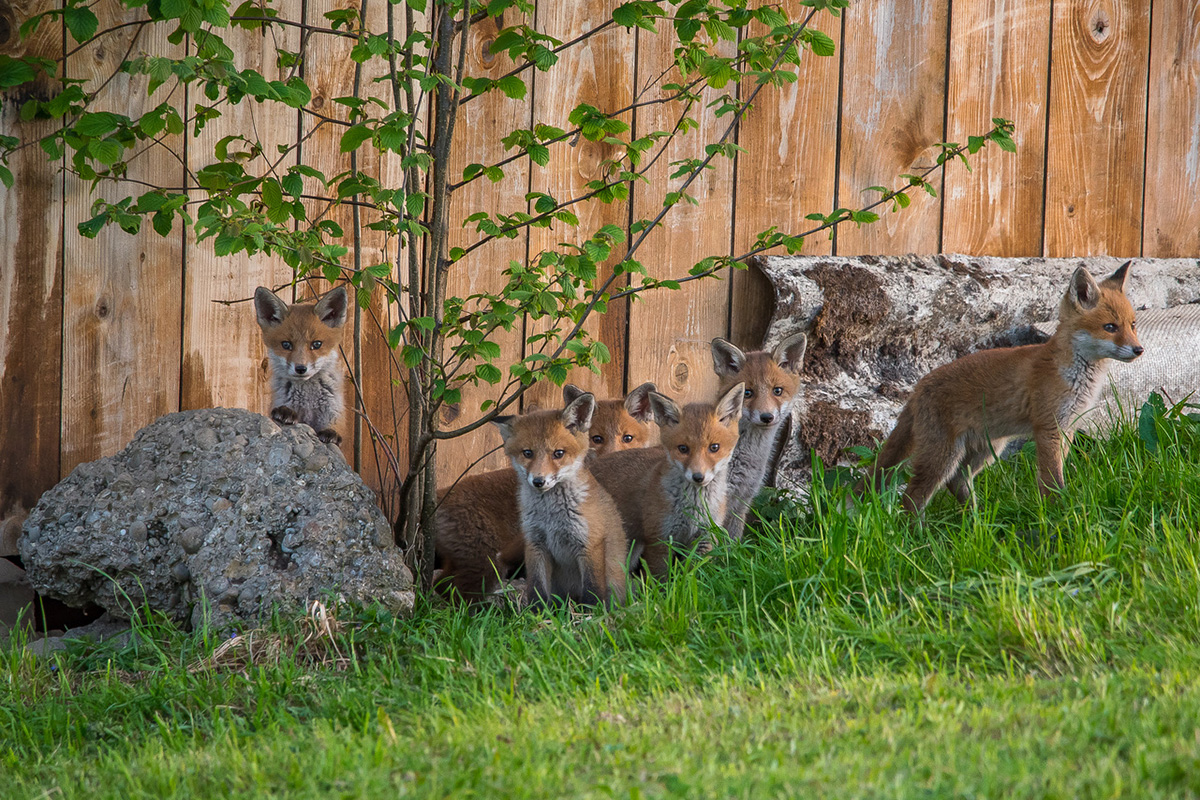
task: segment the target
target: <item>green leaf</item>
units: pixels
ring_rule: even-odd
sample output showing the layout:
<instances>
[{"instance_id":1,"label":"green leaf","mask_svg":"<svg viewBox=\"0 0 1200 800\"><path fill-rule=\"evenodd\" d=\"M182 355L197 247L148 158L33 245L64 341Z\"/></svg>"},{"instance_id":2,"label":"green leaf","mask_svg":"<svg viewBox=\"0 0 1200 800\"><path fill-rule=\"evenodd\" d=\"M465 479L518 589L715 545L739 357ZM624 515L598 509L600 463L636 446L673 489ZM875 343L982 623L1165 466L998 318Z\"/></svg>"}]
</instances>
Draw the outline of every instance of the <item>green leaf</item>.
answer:
<instances>
[{"instance_id":1,"label":"green leaf","mask_svg":"<svg viewBox=\"0 0 1200 800\"><path fill-rule=\"evenodd\" d=\"M87 151L90 156L103 164L110 166L118 161L122 155L123 149L119 143L110 139L90 142L87 146Z\"/></svg>"},{"instance_id":2,"label":"green leaf","mask_svg":"<svg viewBox=\"0 0 1200 800\"><path fill-rule=\"evenodd\" d=\"M31 81L36 77L36 71L29 63L21 59L16 59L8 55L0 54L0 89L5 89Z\"/></svg>"},{"instance_id":3,"label":"green leaf","mask_svg":"<svg viewBox=\"0 0 1200 800\"><path fill-rule=\"evenodd\" d=\"M495 384L499 382L503 375L500 369L491 364L485 363L477 365L474 371L476 376L490 384Z\"/></svg>"},{"instance_id":4,"label":"green leaf","mask_svg":"<svg viewBox=\"0 0 1200 800\"><path fill-rule=\"evenodd\" d=\"M102 213L84 222L79 223L77 227L78 233L86 238L92 239L95 238L106 223L107 219L107 215Z\"/></svg>"},{"instance_id":5,"label":"green leaf","mask_svg":"<svg viewBox=\"0 0 1200 800\"><path fill-rule=\"evenodd\" d=\"M66 26L77 43L81 43L91 38L95 34L98 27L98 20L95 14L85 7L70 7L63 10L63 19Z\"/></svg>"},{"instance_id":6,"label":"green leaf","mask_svg":"<svg viewBox=\"0 0 1200 800\"><path fill-rule=\"evenodd\" d=\"M495 86L501 90L507 97L514 99L522 99L526 96L527 88L525 84L521 79L514 75L508 75L499 79L495 82Z\"/></svg>"},{"instance_id":7,"label":"green leaf","mask_svg":"<svg viewBox=\"0 0 1200 800\"><path fill-rule=\"evenodd\" d=\"M340 144L340 148L341 152L346 153L354 151L365 141L371 137L371 131L365 125L359 124L346 130L341 139Z\"/></svg>"},{"instance_id":8,"label":"green leaf","mask_svg":"<svg viewBox=\"0 0 1200 800\"><path fill-rule=\"evenodd\" d=\"M0 165L0 183L3 183L5 187L11 189L13 185L14 181L13 175L10 169L4 165Z\"/></svg>"}]
</instances>

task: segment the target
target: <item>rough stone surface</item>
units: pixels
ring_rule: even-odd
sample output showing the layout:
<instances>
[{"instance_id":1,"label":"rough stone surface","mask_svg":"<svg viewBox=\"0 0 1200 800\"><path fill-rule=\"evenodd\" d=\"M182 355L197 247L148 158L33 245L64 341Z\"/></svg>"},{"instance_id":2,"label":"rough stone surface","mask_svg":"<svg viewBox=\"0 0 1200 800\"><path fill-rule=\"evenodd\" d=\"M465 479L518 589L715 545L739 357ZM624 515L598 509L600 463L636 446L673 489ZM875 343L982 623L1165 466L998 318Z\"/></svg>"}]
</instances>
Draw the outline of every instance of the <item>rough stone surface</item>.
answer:
<instances>
[{"instance_id":1,"label":"rough stone surface","mask_svg":"<svg viewBox=\"0 0 1200 800\"><path fill-rule=\"evenodd\" d=\"M166 415L137 433L132 442L117 455L82 465L40 499L26 521L18 545L33 588L77 607L92 601L120 619L146 604L181 623L198 625L208 613L213 624L226 627L240 619L254 622L274 606L297 609L329 592L359 603L379 602L396 614L407 614L413 605L412 578L394 544L391 528L369 490L333 447L320 443L307 425L282 427L263 416L238 409L207 409Z\"/></svg>"},{"instance_id":2,"label":"rough stone surface","mask_svg":"<svg viewBox=\"0 0 1200 800\"><path fill-rule=\"evenodd\" d=\"M806 483L812 448L829 464L843 455L846 446L870 446L888 433L917 380L930 370L976 350L1044 341L1055 328L1059 304L1071 273L1082 264L1098 277L1111 273L1126 260L1107 257L1058 259L981 257L942 255L881 257L770 257L756 262L773 286L777 301L764 345L768 349L795 332L807 332L809 341L803 374L802 401L795 405L794 436L780 457L779 472L782 483ZM1113 385L1101 400L1101 406L1115 392L1127 406L1162 386L1177 399L1200 386L1200 304L1200 282L1200 261L1193 259L1134 259L1126 290L1139 314L1139 334L1147 353L1131 364L1114 364L1109 373ZM1111 414L1098 407L1087 419L1106 420Z\"/></svg>"}]
</instances>

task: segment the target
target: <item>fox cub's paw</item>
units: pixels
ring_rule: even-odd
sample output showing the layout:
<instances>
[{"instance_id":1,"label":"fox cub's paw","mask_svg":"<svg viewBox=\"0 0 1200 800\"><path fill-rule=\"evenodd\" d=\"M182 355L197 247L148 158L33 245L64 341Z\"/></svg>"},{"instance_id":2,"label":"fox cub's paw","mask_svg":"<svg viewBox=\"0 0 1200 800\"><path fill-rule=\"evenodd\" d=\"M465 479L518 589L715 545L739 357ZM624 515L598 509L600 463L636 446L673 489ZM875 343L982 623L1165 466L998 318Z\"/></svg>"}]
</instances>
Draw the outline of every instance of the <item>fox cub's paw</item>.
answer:
<instances>
[{"instance_id":1,"label":"fox cub's paw","mask_svg":"<svg viewBox=\"0 0 1200 800\"><path fill-rule=\"evenodd\" d=\"M331 428L328 428L316 433L317 437L322 443L331 443L338 447L342 441L341 435Z\"/></svg>"},{"instance_id":2,"label":"fox cub's paw","mask_svg":"<svg viewBox=\"0 0 1200 800\"><path fill-rule=\"evenodd\" d=\"M294 425L298 420L298 415L294 410L287 406L280 406L272 409L270 414L273 421L281 425Z\"/></svg>"}]
</instances>

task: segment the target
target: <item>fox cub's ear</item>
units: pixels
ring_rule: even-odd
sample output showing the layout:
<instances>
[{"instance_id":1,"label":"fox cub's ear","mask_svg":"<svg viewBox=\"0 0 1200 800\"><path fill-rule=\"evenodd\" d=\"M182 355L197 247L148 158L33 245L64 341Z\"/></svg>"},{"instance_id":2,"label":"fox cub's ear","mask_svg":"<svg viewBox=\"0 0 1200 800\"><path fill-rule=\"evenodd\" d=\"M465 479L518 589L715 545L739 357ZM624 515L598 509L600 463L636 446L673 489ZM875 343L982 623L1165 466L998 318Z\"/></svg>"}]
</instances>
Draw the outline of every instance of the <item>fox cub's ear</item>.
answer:
<instances>
[{"instance_id":1,"label":"fox cub's ear","mask_svg":"<svg viewBox=\"0 0 1200 800\"><path fill-rule=\"evenodd\" d=\"M681 419L680 409L672 399L656 391L650 391L646 396L656 423L661 427L667 427L679 424Z\"/></svg>"},{"instance_id":2,"label":"fox cub's ear","mask_svg":"<svg viewBox=\"0 0 1200 800\"><path fill-rule=\"evenodd\" d=\"M727 427L737 427L742 411L745 389L745 383L739 383L732 387L717 401L716 412L720 423Z\"/></svg>"},{"instance_id":3,"label":"fox cub's ear","mask_svg":"<svg viewBox=\"0 0 1200 800\"><path fill-rule=\"evenodd\" d=\"M1103 281L1103 285L1117 289L1123 292L1128 273L1129 268L1132 264L1132 260L1126 262Z\"/></svg>"},{"instance_id":4,"label":"fox cub's ear","mask_svg":"<svg viewBox=\"0 0 1200 800\"><path fill-rule=\"evenodd\" d=\"M1067 295L1071 303L1081 310L1090 310L1096 307L1099 301L1100 291L1098 284L1085 267L1080 266L1073 273Z\"/></svg>"},{"instance_id":5,"label":"fox cub's ear","mask_svg":"<svg viewBox=\"0 0 1200 800\"><path fill-rule=\"evenodd\" d=\"M259 286L255 291L254 302L258 324L264 329L277 326L285 319L289 311L287 304L267 288Z\"/></svg>"},{"instance_id":6,"label":"fox cub's ear","mask_svg":"<svg viewBox=\"0 0 1200 800\"><path fill-rule=\"evenodd\" d=\"M574 384L564 384L562 391L564 404L569 404L586 392Z\"/></svg>"},{"instance_id":7,"label":"fox cub's ear","mask_svg":"<svg viewBox=\"0 0 1200 800\"><path fill-rule=\"evenodd\" d=\"M347 317L347 295L344 287L337 287L324 295L315 305L314 312L323 323L332 328L338 328L345 324Z\"/></svg>"},{"instance_id":8,"label":"fox cub's ear","mask_svg":"<svg viewBox=\"0 0 1200 800\"><path fill-rule=\"evenodd\" d=\"M718 376L726 377L738 374L745 365L746 357L744 352L732 343L722 338L718 337L712 340L711 347L714 366L714 370Z\"/></svg>"},{"instance_id":9,"label":"fox cub's ear","mask_svg":"<svg viewBox=\"0 0 1200 800\"><path fill-rule=\"evenodd\" d=\"M785 339L774 349L773 358L780 367L798 374L802 370L807 341L805 334L799 333Z\"/></svg>"},{"instance_id":10,"label":"fox cub's ear","mask_svg":"<svg viewBox=\"0 0 1200 800\"><path fill-rule=\"evenodd\" d=\"M624 406L628 413L636 420L642 423L647 423L652 421L654 413L649 400L649 395L657 390L653 382L646 382L630 391L624 400Z\"/></svg>"},{"instance_id":11,"label":"fox cub's ear","mask_svg":"<svg viewBox=\"0 0 1200 800\"><path fill-rule=\"evenodd\" d=\"M590 427L595 407L595 397L590 393L584 392L567 404L562 413L562 423L571 433L586 432Z\"/></svg>"},{"instance_id":12,"label":"fox cub's ear","mask_svg":"<svg viewBox=\"0 0 1200 800\"><path fill-rule=\"evenodd\" d=\"M503 441L506 442L512 436L513 432L512 422L516 419L515 415L509 415L505 416L497 416L490 421L496 426L499 431Z\"/></svg>"}]
</instances>

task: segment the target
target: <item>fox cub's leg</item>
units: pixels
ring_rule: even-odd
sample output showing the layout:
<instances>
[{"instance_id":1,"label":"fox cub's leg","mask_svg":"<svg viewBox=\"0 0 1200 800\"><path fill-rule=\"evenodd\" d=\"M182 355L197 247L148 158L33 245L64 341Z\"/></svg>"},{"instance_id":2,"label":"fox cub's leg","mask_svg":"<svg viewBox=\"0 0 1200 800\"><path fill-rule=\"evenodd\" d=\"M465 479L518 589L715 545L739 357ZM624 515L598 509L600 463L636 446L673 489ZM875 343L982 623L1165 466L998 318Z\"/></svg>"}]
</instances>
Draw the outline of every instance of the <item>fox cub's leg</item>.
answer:
<instances>
[{"instance_id":1,"label":"fox cub's leg","mask_svg":"<svg viewBox=\"0 0 1200 800\"><path fill-rule=\"evenodd\" d=\"M1064 437L1060 428L1056 425L1048 425L1034 429L1034 440L1036 444L1039 475L1039 488L1042 494L1049 494L1064 487L1063 463L1070 445L1069 440Z\"/></svg>"},{"instance_id":2,"label":"fox cub's leg","mask_svg":"<svg viewBox=\"0 0 1200 800\"><path fill-rule=\"evenodd\" d=\"M938 437L918 442L910 462L912 476L905 491L903 506L911 513L916 514L922 511L932 497L954 474L963 460L965 452L964 443L960 440L950 440L939 434Z\"/></svg>"},{"instance_id":3,"label":"fox cub's leg","mask_svg":"<svg viewBox=\"0 0 1200 800\"><path fill-rule=\"evenodd\" d=\"M272 420L281 425L293 425L298 421L299 417L297 413L289 406L283 405L274 408L270 411Z\"/></svg>"},{"instance_id":4,"label":"fox cub's leg","mask_svg":"<svg viewBox=\"0 0 1200 800\"><path fill-rule=\"evenodd\" d=\"M1000 441L995 443L985 440L981 442L972 442L968 447L965 455L959 467L948 480L947 487L961 503L965 505L973 500L973 478L992 460L993 452L1003 449L1004 442Z\"/></svg>"},{"instance_id":5,"label":"fox cub's leg","mask_svg":"<svg viewBox=\"0 0 1200 800\"><path fill-rule=\"evenodd\" d=\"M521 603L524 606L544 607L549 604L552 596L551 591L551 570L550 561L546 553L531 545L527 545L525 550L526 584Z\"/></svg>"}]
</instances>

